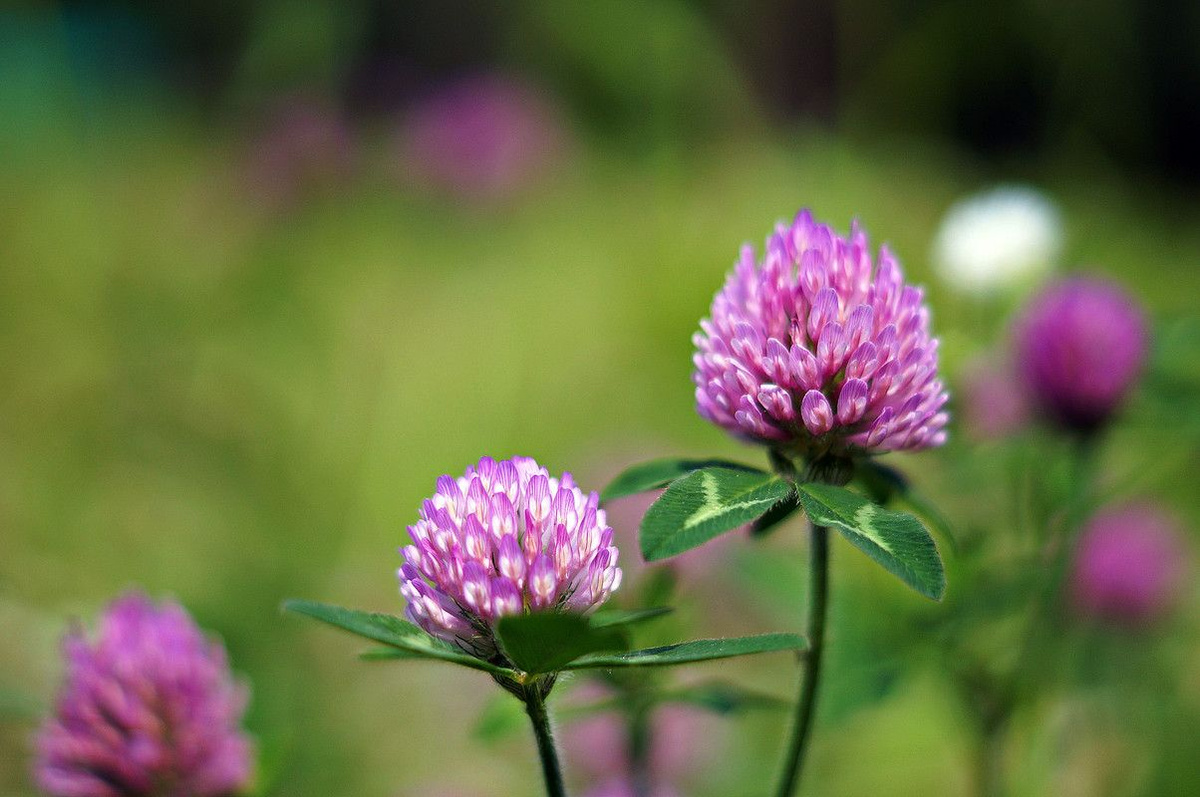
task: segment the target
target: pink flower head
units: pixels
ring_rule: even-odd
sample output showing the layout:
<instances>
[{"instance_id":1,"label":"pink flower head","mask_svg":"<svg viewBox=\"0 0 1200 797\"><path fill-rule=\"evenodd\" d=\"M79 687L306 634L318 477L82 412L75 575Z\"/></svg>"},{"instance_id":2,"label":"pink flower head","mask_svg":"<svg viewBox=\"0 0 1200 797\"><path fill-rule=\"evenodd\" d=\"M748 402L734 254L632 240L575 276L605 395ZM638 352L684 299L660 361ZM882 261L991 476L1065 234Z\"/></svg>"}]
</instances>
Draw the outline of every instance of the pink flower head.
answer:
<instances>
[{"instance_id":1,"label":"pink flower head","mask_svg":"<svg viewBox=\"0 0 1200 797\"><path fill-rule=\"evenodd\" d=\"M649 719L651 744L648 751L647 774L654 783L676 782L694 773L719 752L721 744L721 727L714 717L699 710L670 705L657 708ZM632 775L632 764L629 754L628 726L625 716L617 712L602 712L576 720L565 726L561 734L563 749L572 767L597 779L618 775L625 777Z\"/></svg>"},{"instance_id":2,"label":"pink flower head","mask_svg":"<svg viewBox=\"0 0 1200 797\"><path fill-rule=\"evenodd\" d=\"M549 102L529 85L505 76L484 74L463 78L448 84L415 105L408 114L401 135L401 153L404 169L423 185L454 195L475 200L506 196L536 180L557 157L562 146L563 133L561 123Z\"/></svg>"},{"instance_id":3,"label":"pink flower head","mask_svg":"<svg viewBox=\"0 0 1200 797\"><path fill-rule=\"evenodd\" d=\"M251 744L239 728L247 697L246 689L232 680L222 645L205 637L181 606L167 601L157 607L142 594L132 593L115 600L104 614L96 640L90 645L81 633L70 634L65 641L66 677L54 715L47 720L36 737L35 779L42 790L57 797L213 797L234 793L247 783L251 770Z\"/></svg>"},{"instance_id":4,"label":"pink flower head","mask_svg":"<svg viewBox=\"0 0 1200 797\"><path fill-rule=\"evenodd\" d=\"M1072 603L1082 614L1101 620L1129 626L1144 626L1162 617L1173 605L1186 571L1187 552L1174 519L1152 504L1133 504L1103 511L1091 520L1079 537L1073 559L1070 582Z\"/></svg>"},{"instance_id":5,"label":"pink flower head","mask_svg":"<svg viewBox=\"0 0 1200 797\"><path fill-rule=\"evenodd\" d=\"M400 591L407 602L406 616L427 632L481 658L491 659L498 654L491 626L501 616L533 611L589 612L603 603L622 581L612 534L596 493L582 493L568 472L556 479L530 458L519 457L499 462L486 457L460 477L440 476L434 496L423 502L417 523L407 528L413 543L400 551L406 561L399 571Z\"/></svg>"},{"instance_id":6,"label":"pink flower head","mask_svg":"<svg viewBox=\"0 0 1200 797\"><path fill-rule=\"evenodd\" d=\"M353 174L358 153L355 134L349 122L334 108L319 100L293 99L276 109L254 141L245 173L255 194L270 205L287 206L314 192L321 193L347 182Z\"/></svg>"},{"instance_id":7,"label":"pink flower head","mask_svg":"<svg viewBox=\"0 0 1200 797\"><path fill-rule=\"evenodd\" d=\"M767 240L762 262L756 262L754 250L747 245L695 337L694 375L698 413L739 437L808 457L920 449L943 444L948 416L943 409L948 397L938 377L938 341L930 336L928 311L920 288L905 285L899 264L886 247L880 249L876 266L866 236L855 223L848 239L838 235L804 209L790 226L780 224Z\"/></svg>"},{"instance_id":8,"label":"pink flower head","mask_svg":"<svg viewBox=\"0 0 1200 797\"><path fill-rule=\"evenodd\" d=\"M1145 316L1131 297L1117 284L1093 278L1074 278L1054 284L1037 296L1015 326L1015 345L1020 372L1036 404L1054 420L1073 430L1087 431L1102 425L1117 409L1140 374L1147 352L1149 335Z\"/></svg>"},{"instance_id":9,"label":"pink flower head","mask_svg":"<svg viewBox=\"0 0 1200 797\"><path fill-rule=\"evenodd\" d=\"M974 362L967 370L962 379L962 393L964 397L964 419L969 435L978 440L997 440L1013 435L1026 425L1030 418L1029 400L1022 382L1009 363L985 359Z\"/></svg>"}]
</instances>

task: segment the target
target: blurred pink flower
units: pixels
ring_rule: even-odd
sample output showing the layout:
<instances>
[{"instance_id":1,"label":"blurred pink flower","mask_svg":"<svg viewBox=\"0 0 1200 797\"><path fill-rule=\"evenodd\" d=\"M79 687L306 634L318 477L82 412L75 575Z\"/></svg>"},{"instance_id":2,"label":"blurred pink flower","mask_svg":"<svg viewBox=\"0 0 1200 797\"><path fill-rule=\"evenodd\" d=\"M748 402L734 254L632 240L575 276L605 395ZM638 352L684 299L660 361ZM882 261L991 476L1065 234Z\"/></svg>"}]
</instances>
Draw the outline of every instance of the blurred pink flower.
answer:
<instances>
[{"instance_id":1,"label":"blurred pink flower","mask_svg":"<svg viewBox=\"0 0 1200 797\"><path fill-rule=\"evenodd\" d=\"M35 777L42 791L57 797L138 797L143 794L186 797L219 797L236 792L247 784L252 770L252 744L240 728L248 691L231 677L223 645L205 636L182 607L169 601L156 605L138 592L117 598L105 612L93 643L78 632L70 634L63 645L68 672L54 713L44 724L36 739Z\"/></svg>"},{"instance_id":2,"label":"blurred pink flower","mask_svg":"<svg viewBox=\"0 0 1200 797\"><path fill-rule=\"evenodd\" d=\"M1031 413L1029 399L1020 378L1010 363L992 358L984 358L974 362L966 369L961 380L963 400L963 418L968 435L977 440L995 440L1013 435L1029 423Z\"/></svg>"},{"instance_id":3,"label":"blurred pink flower","mask_svg":"<svg viewBox=\"0 0 1200 797\"><path fill-rule=\"evenodd\" d=\"M1141 373L1149 346L1148 322L1135 300L1117 283L1090 277L1078 277L1053 284L1036 297L1018 320L1014 330L1017 367L1039 409L1066 428L1087 432L1103 424L1117 411Z\"/></svg>"},{"instance_id":4,"label":"blurred pink flower","mask_svg":"<svg viewBox=\"0 0 1200 797\"><path fill-rule=\"evenodd\" d=\"M1146 502L1102 510L1084 528L1077 542L1071 571L1070 586L1072 603L1081 614L1100 620L1134 627L1147 625L1164 616L1174 605L1187 570L1187 550L1175 520L1160 507Z\"/></svg>"},{"instance_id":5,"label":"blurred pink flower","mask_svg":"<svg viewBox=\"0 0 1200 797\"><path fill-rule=\"evenodd\" d=\"M651 745L648 766L650 778L655 785L677 781L693 772L713 757L721 739L720 724L715 717L701 710L678 705L663 705L653 711L650 721ZM570 722L563 727L560 739L569 768L583 773L591 780L620 782L632 774L629 753L628 723L624 714L616 710L593 714ZM599 701L612 696L612 692L595 683L587 683L573 691L573 696L584 703Z\"/></svg>"},{"instance_id":6,"label":"blurred pink flower","mask_svg":"<svg viewBox=\"0 0 1200 797\"><path fill-rule=\"evenodd\" d=\"M495 74L479 74L448 83L416 104L407 113L400 132L400 155L404 172L424 187L466 199L492 199L507 196L539 179L562 153L565 137L563 124L552 104L534 88L514 78Z\"/></svg>"},{"instance_id":7,"label":"blurred pink flower","mask_svg":"<svg viewBox=\"0 0 1200 797\"><path fill-rule=\"evenodd\" d=\"M350 179L354 171L357 159L357 141L351 126L338 111L321 100L298 98L283 102L267 119L251 144L246 172L250 190L262 201L272 206L285 206L293 204L311 193L325 191Z\"/></svg>"}]
</instances>

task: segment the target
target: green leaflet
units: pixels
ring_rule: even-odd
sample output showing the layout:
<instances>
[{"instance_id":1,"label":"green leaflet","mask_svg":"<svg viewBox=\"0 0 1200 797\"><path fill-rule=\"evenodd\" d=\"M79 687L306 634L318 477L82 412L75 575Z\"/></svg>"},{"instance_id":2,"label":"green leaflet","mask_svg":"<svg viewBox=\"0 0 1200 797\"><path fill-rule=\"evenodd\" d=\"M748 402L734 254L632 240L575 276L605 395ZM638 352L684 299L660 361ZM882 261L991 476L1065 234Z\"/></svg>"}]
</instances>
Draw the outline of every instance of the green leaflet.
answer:
<instances>
[{"instance_id":1,"label":"green leaflet","mask_svg":"<svg viewBox=\"0 0 1200 797\"><path fill-rule=\"evenodd\" d=\"M363 657L370 659L407 659L418 658L440 660L495 674L511 675L512 671L461 652L432 637L411 623L394 616L357 610L305 600L290 600L284 603L284 610L312 618L387 646L386 652L372 651Z\"/></svg>"},{"instance_id":2,"label":"green leaflet","mask_svg":"<svg viewBox=\"0 0 1200 797\"><path fill-rule=\"evenodd\" d=\"M696 640L670 645L621 653L606 653L590 654L570 663L564 668L571 670L650 666L669 666L763 653L785 651L802 651L807 649L807 643L800 635L784 633L775 633L746 637Z\"/></svg>"},{"instance_id":3,"label":"green leaflet","mask_svg":"<svg viewBox=\"0 0 1200 797\"><path fill-rule=\"evenodd\" d=\"M728 469L762 473L762 471L741 464L715 459L704 460L673 458L663 458L633 466L625 470L604 488L600 495L601 502L606 502L619 498L661 488L694 471L711 467L722 467Z\"/></svg>"},{"instance_id":4,"label":"green leaflet","mask_svg":"<svg viewBox=\"0 0 1200 797\"><path fill-rule=\"evenodd\" d=\"M751 525L751 535L756 538L764 537L772 532L775 528L789 520L800 508L798 496L793 494L771 508L766 513L755 520Z\"/></svg>"},{"instance_id":5,"label":"green leaflet","mask_svg":"<svg viewBox=\"0 0 1200 797\"><path fill-rule=\"evenodd\" d=\"M675 610L671 607L661 606L657 607L636 610L602 609L591 616L591 625L594 629L625 626L649 621L671 613Z\"/></svg>"},{"instance_id":6,"label":"green leaflet","mask_svg":"<svg viewBox=\"0 0 1200 797\"><path fill-rule=\"evenodd\" d=\"M943 542L949 545L952 553L957 551L957 540L954 530L949 522L933 504L913 487L911 483L895 468L870 460L857 463L855 471L855 481L862 486L874 502L882 506L899 506L910 511L927 523Z\"/></svg>"},{"instance_id":7,"label":"green leaflet","mask_svg":"<svg viewBox=\"0 0 1200 797\"><path fill-rule=\"evenodd\" d=\"M942 562L935 543L927 530L918 519L908 514L886 510L850 490L819 483L806 483L798 486L801 502L812 523L837 529L846 539L921 594L940 601L945 592L945 576Z\"/></svg>"},{"instance_id":8,"label":"green leaflet","mask_svg":"<svg viewBox=\"0 0 1200 797\"><path fill-rule=\"evenodd\" d=\"M694 548L723 533L756 519L793 494L794 485L777 476L757 471L736 470L722 467L711 467L695 471L673 482L648 511L641 524L640 542L643 556L647 561L661 560Z\"/></svg>"}]
</instances>

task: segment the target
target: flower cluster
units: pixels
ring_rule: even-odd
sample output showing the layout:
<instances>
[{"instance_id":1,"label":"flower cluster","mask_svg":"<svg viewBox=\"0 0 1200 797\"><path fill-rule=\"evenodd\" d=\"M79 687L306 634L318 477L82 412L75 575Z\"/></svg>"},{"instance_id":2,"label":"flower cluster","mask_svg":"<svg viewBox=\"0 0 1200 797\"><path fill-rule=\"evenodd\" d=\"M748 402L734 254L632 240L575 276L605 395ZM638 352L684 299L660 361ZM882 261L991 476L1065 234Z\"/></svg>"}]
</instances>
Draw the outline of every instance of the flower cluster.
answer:
<instances>
[{"instance_id":1,"label":"flower cluster","mask_svg":"<svg viewBox=\"0 0 1200 797\"><path fill-rule=\"evenodd\" d=\"M981 358L968 365L961 377L962 413L964 425L969 435L978 441L1002 439L1016 433L1028 423L1030 414L1029 398L1011 363L1004 359L989 356Z\"/></svg>"},{"instance_id":2,"label":"flower cluster","mask_svg":"<svg viewBox=\"0 0 1200 797\"><path fill-rule=\"evenodd\" d=\"M349 182L354 173L359 156L359 144L351 124L333 107L315 99L295 98L280 106L267 121L252 142L243 174L252 193L266 205L285 210L309 195L325 194Z\"/></svg>"},{"instance_id":3,"label":"flower cluster","mask_svg":"<svg viewBox=\"0 0 1200 797\"><path fill-rule=\"evenodd\" d=\"M502 199L538 180L554 163L563 148L564 131L554 107L534 88L514 78L491 73L464 77L443 87L410 110L401 134L400 153L403 166L418 183L463 199Z\"/></svg>"},{"instance_id":4,"label":"flower cluster","mask_svg":"<svg viewBox=\"0 0 1200 797\"><path fill-rule=\"evenodd\" d=\"M250 774L250 742L238 728L246 701L246 690L232 680L222 645L205 637L183 608L171 602L156 606L141 594L128 594L115 601L105 613L94 645L79 634L70 634L65 643L67 678L54 713L38 734L35 776L40 789L57 797L134 797L158 795L173 797L214 797L231 794L246 784Z\"/></svg>"},{"instance_id":5,"label":"flower cluster","mask_svg":"<svg viewBox=\"0 0 1200 797\"><path fill-rule=\"evenodd\" d=\"M756 263L754 250L747 246L694 338L696 398L699 414L738 436L808 457L918 449L943 444L948 416L942 409L948 398L938 377L937 341L929 333L929 313L920 288L905 285L899 264L885 246L880 250L876 269L866 236L855 224L848 239L839 236L827 225L816 223L806 209L789 226L781 225L768 239L761 263Z\"/></svg>"},{"instance_id":6,"label":"flower cluster","mask_svg":"<svg viewBox=\"0 0 1200 797\"><path fill-rule=\"evenodd\" d=\"M417 523L407 528L413 543L401 550L405 563L399 570L400 590L407 603L406 616L427 632L481 658L490 659L498 654L491 627L498 617L530 611L558 610L588 612L603 603L622 581L612 534L596 493L585 494L575 484L569 472L556 479L532 459L520 457L498 462L486 457L460 477L440 476L435 494L423 502Z\"/></svg>"},{"instance_id":7,"label":"flower cluster","mask_svg":"<svg viewBox=\"0 0 1200 797\"><path fill-rule=\"evenodd\" d=\"M641 763L642 792L634 788L636 768L631 757L628 715L620 711L601 711L576 718L562 727L560 737L569 768L596 785L587 795L632 795L647 792L656 796L678 794L673 785L704 778L707 763L719 760L724 748L723 725L715 714L680 705L659 705L644 718L648 740ZM587 682L575 688L571 697L581 699L580 705L622 701L621 695L597 682Z\"/></svg>"},{"instance_id":8,"label":"flower cluster","mask_svg":"<svg viewBox=\"0 0 1200 797\"><path fill-rule=\"evenodd\" d=\"M1144 315L1129 295L1118 285L1099 279L1079 277L1059 282L1038 295L1015 326L1017 366L1035 403L1045 414L1068 428L1086 432L1103 424L1117 409L1140 374L1147 353L1149 333Z\"/></svg>"},{"instance_id":9,"label":"flower cluster","mask_svg":"<svg viewBox=\"0 0 1200 797\"><path fill-rule=\"evenodd\" d=\"M1085 616L1121 625L1142 626L1161 618L1173 604L1182 581L1186 551L1176 524L1170 516L1153 504L1132 504L1103 511L1091 520L1081 533L1073 559L1070 585L1073 605Z\"/></svg>"}]
</instances>

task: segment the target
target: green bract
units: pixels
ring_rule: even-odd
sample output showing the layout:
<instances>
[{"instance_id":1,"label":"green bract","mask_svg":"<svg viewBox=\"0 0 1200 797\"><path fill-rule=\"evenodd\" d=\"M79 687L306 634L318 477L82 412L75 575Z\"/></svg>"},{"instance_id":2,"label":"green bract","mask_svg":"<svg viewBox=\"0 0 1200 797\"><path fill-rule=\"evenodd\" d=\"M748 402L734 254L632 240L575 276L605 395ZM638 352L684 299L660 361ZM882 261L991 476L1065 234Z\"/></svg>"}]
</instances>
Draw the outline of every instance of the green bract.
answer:
<instances>
[{"instance_id":1,"label":"green bract","mask_svg":"<svg viewBox=\"0 0 1200 797\"><path fill-rule=\"evenodd\" d=\"M603 651L623 651L629 648L628 637L617 627L595 627L582 615L563 613L538 613L503 617L497 622L496 635L504 653L520 670L534 675L560 671L572 662L587 654Z\"/></svg>"}]
</instances>

